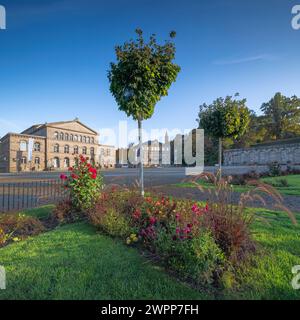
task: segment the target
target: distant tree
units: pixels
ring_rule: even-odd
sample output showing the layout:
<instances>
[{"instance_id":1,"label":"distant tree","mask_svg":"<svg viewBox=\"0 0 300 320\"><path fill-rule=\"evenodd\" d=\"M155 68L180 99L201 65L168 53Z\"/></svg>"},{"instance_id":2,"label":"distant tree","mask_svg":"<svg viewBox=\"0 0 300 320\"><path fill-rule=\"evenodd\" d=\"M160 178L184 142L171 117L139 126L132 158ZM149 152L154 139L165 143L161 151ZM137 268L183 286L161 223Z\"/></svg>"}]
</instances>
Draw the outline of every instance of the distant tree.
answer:
<instances>
[{"instance_id":1,"label":"distant tree","mask_svg":"<svg viewBox=\"0 0 300 320\"><path fill-rule=\"evenodd\" d=\"M108 75L110 83L110 91L116 100L120 110L124 111L127 115L138 121L139 135L139 148L140 176L141 194L144 195L144 191L142 151L142 121L148 119L153 115L155 106L162 96L168 96L168 90L173 82L175 81L180 70L180 67L174 63L176 49L174 43L170 40L166 41L162 46L157 43L155 35L151 35L150 39L147 44L144 40L142 30L138 29L136 31L138 36L137 40L131 40L122 45L115 48L117 63L111 63ZM176 34L173 30L170 34L170 39L175 38Z\"/></svg>"},{"instance_id":2,"label":"distant tree","mask_svg":"<svg viewBox=\"0 0 300 320\"><path fill-rule=\"evenodd\" d=\"M241 100L237 99L238 95L237 93L234 97L228 96L225 98L218 98L209 105L205 104L201 105L197 120L199 124L199 129L204 129L207 134L212 137L219 140L219 164L220 174L221 176L222 154L222 140L226 138L232 138L236 139L244 134L250 122L250 111L246 105L246 99Z\"/></svg>"},{"instance_id":3,"label":"distant tree","mask_svg":"<svg viewBox=\"0 0 300 320\"><path fill-rule=\"evenodd\" d=\"M290 98L285 96L280 93L276 93L274 97L268 102L262 105L261 109L264 113L266 124L270 132L271 138L276 139L287 138L295 136L300 134L300 100L297 96L293 96Z\"/></svg>"}]
</instances>

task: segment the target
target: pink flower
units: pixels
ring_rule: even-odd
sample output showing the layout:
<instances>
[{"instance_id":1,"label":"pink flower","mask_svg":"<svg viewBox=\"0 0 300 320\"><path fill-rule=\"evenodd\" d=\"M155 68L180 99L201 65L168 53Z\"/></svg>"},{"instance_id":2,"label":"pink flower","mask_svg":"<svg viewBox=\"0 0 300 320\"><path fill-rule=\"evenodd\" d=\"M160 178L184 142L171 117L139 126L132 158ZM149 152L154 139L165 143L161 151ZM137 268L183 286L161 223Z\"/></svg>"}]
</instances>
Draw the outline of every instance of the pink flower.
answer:
<instances>
[{"instance_id":1,"label":"pink flower","mask_svg":"<svg viewBox=\"0 0 300 320\"><path fill-rule=\"evenodd\" d=\"M178 226L176 229L176 234L179 234L180 232L180 228Z\"/></svg>"},{"instance_id":2,"label":"pink flower","mask_svg":"<svg viewBox=\"0 0 300 320\"><path fill-rule=\"evenodd\" d=\"M61 180L67 180L67 176L63 174L61 174L60 177Z\"/></svg>"},{"instance_id":3,"label":"pink flower","mask_svg":"<svg viewBox=\"0 0 300 320\"><path fill-rule=\"evenodd\" d=\"M178 212L175 216L176 220L180 220L180 214Z\"/></svg>"},{"instance_id":4,"label":"pink flower","mask_svg":"<svg viewBox=\"0 0 300 320\"><path fill-rule=\"evenodd\" d=\"M154 225L156 222L156 218L154 217L150 217L150 219L149 220L151 225Z\"/></svg>"},{"instance_id":5,"label":"pink flower","mask_svg":"<svg viewBox=\"0 0 300 320\"><path fill-rule=\"evenodd\" d=\"M195 213L199 211L199 209L197 205L198 204L194 204L192 207L192 211Z\"/></svg>"}]
</instances>

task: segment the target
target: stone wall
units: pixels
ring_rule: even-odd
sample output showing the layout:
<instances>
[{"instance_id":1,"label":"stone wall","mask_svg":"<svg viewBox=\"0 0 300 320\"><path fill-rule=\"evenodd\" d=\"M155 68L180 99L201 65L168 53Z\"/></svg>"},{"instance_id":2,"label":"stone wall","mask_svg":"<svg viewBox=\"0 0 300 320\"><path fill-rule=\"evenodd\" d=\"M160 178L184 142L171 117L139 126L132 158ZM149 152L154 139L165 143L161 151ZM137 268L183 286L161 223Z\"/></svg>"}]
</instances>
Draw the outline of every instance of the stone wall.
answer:
<instances>
[{"instance_id":1,"label":"stone wall","mask_svg":"<svg viewBox=\"0 0 300 320\"><path fill-rule=\"evenodd\" d=\"M250 148L240 149L233 149L224 151L224 165L227 166L260 165L267 165L273 162L277 162L283 165L287 164L300 165L300 139L296 142L294 138L293 142L285 141L287 142L280 142L258 145Z\"/></svg>"}]
</instances>

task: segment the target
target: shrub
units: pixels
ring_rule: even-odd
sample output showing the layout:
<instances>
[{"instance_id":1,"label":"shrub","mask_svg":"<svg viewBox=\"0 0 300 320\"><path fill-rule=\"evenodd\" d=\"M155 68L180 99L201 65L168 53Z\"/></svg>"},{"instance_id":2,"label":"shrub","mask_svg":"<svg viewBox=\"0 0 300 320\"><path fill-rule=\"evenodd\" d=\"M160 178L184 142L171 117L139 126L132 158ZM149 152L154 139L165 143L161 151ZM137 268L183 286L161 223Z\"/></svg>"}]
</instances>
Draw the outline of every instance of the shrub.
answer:
<instances>
[{"instance_id":1,"label":"shrub","mask_svg":"<svg viewBox=\"0 0 300 320\"><path fill-rule=\"evenodd\" d=\"M129 235L130 234L132 229L130 227L128 220L113 208L109 208L106 213L103 217L100 224L97 226L101 229L106 233L114 237L119 237L123 238Z\"/></svg>"},{"instance_id":2,"label":"shrub","mask_svg":"<svg viewBox=\"0 0 300 320\"><path fill-rule=\"evenodd\" d=\"M296 221L295 217L282 203L282 196L273 188L256 180L249 181L248 183L255 186L253 189L241 194L237 205L233 200L234 198L232 194L233 190L231 186L231 177L220 178L209 173L204 173L193 180L201 191L204 191L201 185L196 182L201 179L214 181L214 189L208 190L209 196L207 209L203 217L203 227L210 231L216 242L221 249L232 264L238 264L247 258L251 253L255 251L255 243L252 237L250 227L255 217L254 213L246 213L246 206L249 201L259 201L265 204L262 194L263 192L273 199L274 207L284 210L289 216L294 224Z\"/></svg>"},{"instance_id":3,"label":"shrub","mask_svg":"<svg viewBox=\"0 0 300 320\"><path fill-rule=\"evenodd\" d=\"M190 280L197 284L212 284L222 271L224 262L224 256L220 248L218 247L213 238L208 232L203 231L193 237L183 239L172 237L161 228L155 241L155 246L158 253L166 264L184 278Z\"/></svg>"},{"instance_id":4,"label":"shrub","mask_svg":"<svg viewBox=\"0 0 300 320\"><path fill-rule=\"evenodd\" d=\"M134 232L135 230L131 225L131 213L134 209L134 207L129 207L129 203L134 204L140 197L136 197L136 193L122 190L118 191L114 189L109 189L104 191L98 199L94 207L88 211L88 216L91 223L99 229L113 236L118 237L122 237L128 236L130 232Z\"/></svg>"},{"instance_id":5,"label":"shrub","mask_svg":"<svg viewBox=\"0 0 300 320\"><path fill-rule=\"evenodd\" d=\"M268 165L269 173L269 175L273 177L274 176L280 176L282 173L281 167L279 163L277 162L273 162Z\"/></svg>"},{"instance_id":6,"label":"shrub","mask_svg":"<svg viewBox=\"0 0 300 320\"><path fill-rule=\"evenodd\" d=\"M287 179L286 178L282 178L277 180L276 180L274 184L272 185L275 187L289 187L289 184Z\"/></svg>"},{"instance_id":7,"label":"shrub","mask_svg":"<svg viewBox=\"0 0 300 320\"><path fill-rule=\"evenodd\" d=\"M98 175L97 171L87 160L84 156L80 155L78 163L68 169L72 174L68 177L62 174L60 178L65 181L65 188L70 191L70 197L73 207L78 210L87 210L91 208L94 204L99 196L100 192L103 187L103 181L102 177Z\"/></svg>"},{"instance_id":8,"label":"shrub","mask_svg":"<svg viewBox=\"0 0 300 320\"><path fill-rule=\"evenodd\" d=\"M26 216L21 214L10 213L12 214L4 214L0 216L0 246L4 245L11 241L17 241L25 238L29 236L33 236L39 234L44 231L45 228L39 220L33 217Z\"/></svg>"},{"instance_id":9,"label":"shrub","mask_svg":"<svg viewBox=\"0 0 300 320\"><path fill-rule=\"evenodd\" d=\"M71 223L72 223L81 219L83 215L73 208L72 203L70 200L66 200L58 203L52 212L52 222L60 224Z\"/></svg>"}]
</instances>

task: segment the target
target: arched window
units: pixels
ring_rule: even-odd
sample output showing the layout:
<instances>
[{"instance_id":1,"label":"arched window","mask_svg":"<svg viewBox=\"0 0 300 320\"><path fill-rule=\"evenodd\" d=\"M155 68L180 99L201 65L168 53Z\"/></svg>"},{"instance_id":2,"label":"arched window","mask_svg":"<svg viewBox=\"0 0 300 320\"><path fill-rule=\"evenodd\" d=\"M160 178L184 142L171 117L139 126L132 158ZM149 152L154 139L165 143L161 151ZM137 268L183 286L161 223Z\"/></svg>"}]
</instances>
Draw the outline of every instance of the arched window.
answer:
<instances>
[{"instance_id":1,"label":"arched window","mask_svg":"<svg viewBox=\"0 0 300 320\"><path fill-rule=\"evenodd\" d=\"M74 154L78 154L79 152L79 150L78 146L74 146Z\"/></svg>"},{"instance_id":2,"label":"arched window","mask_svg":"<svg viewBox=\"0 0 300 320\"><path fill-rule=\"evenodd\" d=\"M39 157L35 157L34 163L36 164L34 165L40 165L40 158Z\"/></svg>"},{"instance_id":3,"label":"arched window","mask_svg":"<svg viewBox=\"0 0 300 320\"><path fill-rule=\"evenodd\" d=\"M69 139L69 134L67 132L65 135L65 140L68 141Z\"/></svg>"},{"instance_id":4,"label":"arched window","mask_svg":"<svg viewBox=\"0 0 300 320\"><path fill-rule=\"evenodd\" d=\"M90 141L90 137L87 137L87 142L89 145Z\"/></svg>"},{"instance_id":5,"label":"arched window","mask_svg":"<svg viewBox=\"0 0 300 320\"><path fill-rule=\"evenodd\" d=\"M86 143L86 137L84 135L83 138L82 142L85 143Z\"/></svg>"},{"instance_id":6,"label":"arched window","mask_svg":"<svg viewBox=\"0 0 300 320\"><path fill-rule=\"evenodd\" d=\"M69 168L70 166L70 162L69 158L64 158L64 166L65 168Z\"/></svg>"},{"instance_id":7,"label":"arched window","mask_svg":"<svg viewBox=\"0 0 300 320\"><path fill-rule=\"evenodd\" d=\"M70 145L65 145L64 149L64 153L68 154L70 149L69 146Z\"/></svg>"},{"instance_id":8,"label":"arched window","mask_svg":"<svg viewBox=\"0 0 300 320\"><path fill-rule=\"evenodd\" d=\"M60 140L64 140L64 133L62 131L60 134Z\"/></svg>"},{"instance_id":9,"label":"arched window","mask_svg":"<svg viewBox=\"0 0 300 320\"><path fill-rule=\"evenodd\" d=\"M22 157L20 160L21 164L26 164L27 162L27 158L26 157Z\"/></svg>"},{"instance_id":10,"label":"arched window","mask_svg":"<svg viewBox=\"0 0 300 320\"><path fill-rule=\"evenodd\" d=\"M91 140L92 145L93 144L95 143L95 139L93 137Z\"/></svg>"},{"instance_id":11,"label":"arched window","mask_svg":"<svg viewBox=\"0 0 300 320\"><path fill-rule=\"evenodd\" d=\"M34 146L34 151L36 152L40 152L41 151L41 147L40 143L35 143Z\"/></svg>"},{"instance_id":12,"label":"arched window","mask_svg":"<svg viewBox=\"0 0 300 320\"><path fill-rule=\"evenodd\" d=\"M55 153L59 153L59 146L60 145L56 144L54 146L54 151Z\"/></svg>"},{"instance_id":13,"label":"arched window","mask_svg":"<svg viewBox=\"0 0 300 320\"><path fill-rule=\"evenodd\" d=\"M60 133L56 132L54 134L54 139L57 140L58 140L59 136L59 134Z\"/></svg>"},{"instance_id":14,"label":"arched window","mask_svg":"<svg viewBox=\"0 0 300 320\"><path fill-rule=\"evenodd\" d=\"M95 150L92 146L92 148L90 148L90 154L93 156L95 154Z\"/></svg>"},{"instance_id":15,"label":"arched window","mask_svg":"<svg viewBox=\"0 0 300 320\"><path fill-rule=\"evenodd\" d=\"M79 141L82 142L83 138L81 134L79 137Z\"/></svg>"},{"instance_id":16,"label":"arched window","mask_svg":"<svg viewBox=\"0 0 300 320\"><path fill-rule=\"evenodd\" d=\"M73 141L74 137L73 139L73 134L70 134L70 141Z\"/></svg>"},{"instance_id":17,"label":"arched window","mask_svg":"<svg viewBox=\"0 0 300 320\"><path fill-rule=\"evenodd\" d=\"M56 168L60 168L60 161L58 157L55 157L53 160L53 167Z\"/></svg>"},{"instance_id":18,"label":"arched window","mask_svg":"<svg viewBox=\"0 0 300 320\"><path fill-rule=\"evenodd\" d=\"M27 151L27 142L25 141L20 141L20 151Z\"/></svg>"},{"instance_id":19,"label":"arched window","mask_svg":"<svg viewBox=\"0 0 300 320\"><path fill-rule=\"evenodd\" d=\"M83 147L82 150L82 154L86 155L87 153L87 147Z\"/></svg>"},{"instance_id":20,"label":"arched window","mask_svg":"<svg viewBox=\"0 0 300 320\"><path fill-rule=\"evenodd\" d=\"M74 135L74 141L78 141L78 135Z\"/></svg>"}]
</instances>

